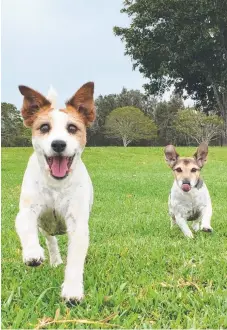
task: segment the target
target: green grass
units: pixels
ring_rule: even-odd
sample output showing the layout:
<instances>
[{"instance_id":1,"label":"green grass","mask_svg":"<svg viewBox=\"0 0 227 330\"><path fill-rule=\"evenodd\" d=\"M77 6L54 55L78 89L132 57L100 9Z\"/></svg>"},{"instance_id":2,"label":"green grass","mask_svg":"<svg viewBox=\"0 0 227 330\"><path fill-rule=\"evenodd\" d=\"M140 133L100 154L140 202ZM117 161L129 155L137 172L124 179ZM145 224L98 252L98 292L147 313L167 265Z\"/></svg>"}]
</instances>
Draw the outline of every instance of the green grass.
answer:
<instances>
[{"instance_id":1,"label":"green grass","mask_svg":"<svg viewBox=\"0 0 227 330\"><path fill-rule=\"evenodd\" d=\"M90 245L85 268L85 300L78 306L68 309L61 300L59 295L64 273L64 264L54 270L48 265L48 258L43 265L37 268L30 268L22 264L21 247L14 228L14 220L18 210L18 204L22 179L28 158L32 151L28 148L2 149L2 328L24 329L36 327L39 319L55 317L56 309L59 319L82 319L99 321L113 314L109 325L61 323L51 325L44 328L110 328L112 323L124 328L227 328L227 149L212 147L209 152L209 159L202 173L211 195L213 207L212 225L214 229L214 234L201 232L197 233L194 240L188 241L177 227L171 230L167 209L167 201L172 182L172 174L163 160L163 148L86 148L83 157L92 179L95 191L95 200L90 222ZM67 237L63 236L59 240L64 262L66 257ZM177 148L184 155L191 155L195 148ZM42 246L45 246L43 238L41 238Z\"/></svg>"}]
</instances>

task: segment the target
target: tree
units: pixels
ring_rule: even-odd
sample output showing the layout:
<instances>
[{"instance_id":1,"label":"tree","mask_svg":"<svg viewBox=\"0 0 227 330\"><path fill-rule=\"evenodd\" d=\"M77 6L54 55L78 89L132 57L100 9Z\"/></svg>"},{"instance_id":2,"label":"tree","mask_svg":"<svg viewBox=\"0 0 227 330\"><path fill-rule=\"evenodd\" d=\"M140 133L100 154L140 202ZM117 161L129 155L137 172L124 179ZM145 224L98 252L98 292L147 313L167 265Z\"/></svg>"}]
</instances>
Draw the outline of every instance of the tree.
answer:
<instances>
[{"instance_id":1,"label":"tree","mask_svg":"<svg viewBox=\"0 0 227 330\"><path fill-rule=\"evenodd\" d=\"M131 106L136 107L143 111L146 115L151 116L154 110L156 104L156 100L152 97L147 97L142 93L138 90L128 90L125 88L123 88L120 94L111 94L104 96L100 95L95 101L96 111L96 121L88 131L88 143L90 144L97 145L95 144L102 145L108 144L112 141L110 139L106 140L104 132L104 126L106 118L111 112L113 110L120 107Z\"/></svg>"},{"instance_id":2,"label":"tree","mask_svg":"<svg viewBox=\"0 0 227 330\"><path fill-rule=\"evenodd\" d=\"M98 126L102 126L105 122L106 116L113 110L120 107L132 106L140 109L146 114L151 114L156 103L156 99L147 97L142 93L138 90L128 90L123 87L120 94L111 94L104 96L100 95L95 102L97 115L97 119L96 121Z\"/></svg>"},{"instance_id":3,"label":"tree","mask_svg":"<svg viewBox=\"0 0 227 330\"><path fill-rule=\"evenodd\" d=\"M158 103L153 114L153 118L158 128L159 145L160 144L177 144L177 143L179 139L179 134L176 134L176 130L174 126L174 122L176 118L176 116L179 110L184 109L184 105L182 100L178 95L174 95L170 100L169 102L164 101Z\"/></svg>"},{"instance_id":4,"label":"tree","mask_svg":"<svg viewBox=\"0 0 227 330\"><path fill-rule=\"evenodd\" d=\"M202 106L207 111L216 109L224 121L224 143L227 144L227 1L218 0L125 0L122 12L133 18L129 28L114 27L114 32L126 43L126 54L131 56L134 64L145 77L151 80L145 87L150 95L161 94L173 84L177 92L181 93L185 90L196 101L198 106Z\"/></svg>"},{"instance_id":5,"label":"tree","mask_svg":"<svg viewBox=\"0 0 227 330\"><path fill-rule=\"evenodd\" d=\"M105 132L106 136L115 139L122 140L124 147L127 147L127 145L134 141L142 140L150 140L157 136L157 130L156 126L152 120L143 114L143 113L140 109L133 107L121 107L123 108L118 108L112 111L106 120L105 127Z\"/></svg>"},{"instance_id":6,"label":"tree","mask_svg":"<svg viewBox=\"0 0 227 330\"><path fill-rule=\"evenodd\" d=\"M121 107L130 106L138 108L146 115L150 117L152 116L155 107L157 102L155 98L153 97L148 97L144 94L142 93L138 90L128 90L125 88L123 88L120 94L117 95L117 107Z\"/></svg>"},{"instance_id":7,"label":"tree","mask_svg":"<svg viewBox=\"0 0 227 330\"><path fill-rule=\"evenodd\" d=\"M2 102L1 105L1 132L2 146L4 147L23 146L27 146L31 145L31 134L30 130L24 127L22 119L20 113L14 105L9 103Z\"/></svg>"},{"instance_id":8,"label":"tree","mask_svg":"<svg viewBox=\"0 0 227 330\"><path fill-rule=\"evenodd\" d=\"M219 116L215 115L211 115L207 116L207 115L194 109L186 109L188 110L179 111L175 123L175 127L178 132L191 139L195 141L199 144L204 141L208 144L213 140L217 138L222 133L223 127L223 120Z\"/></svg>"}]
</instances>

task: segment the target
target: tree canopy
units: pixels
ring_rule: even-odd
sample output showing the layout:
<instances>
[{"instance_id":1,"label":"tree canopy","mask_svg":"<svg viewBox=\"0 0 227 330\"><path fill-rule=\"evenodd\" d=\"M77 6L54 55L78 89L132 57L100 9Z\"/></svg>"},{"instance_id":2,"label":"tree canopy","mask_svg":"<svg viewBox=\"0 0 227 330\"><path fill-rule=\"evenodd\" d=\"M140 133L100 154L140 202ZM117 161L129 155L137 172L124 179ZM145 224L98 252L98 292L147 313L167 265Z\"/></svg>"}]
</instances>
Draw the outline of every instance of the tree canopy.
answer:
<instances>
[{"instance_id":1,"label":"tree canopy","mask_svg":"<svg viewBox=\"0 0 227 330\"><path fill-rule=\"evenodd\" d=\"M104 128L105 121L107 116L115 109L119 107L132 106L138 108L146 114L152 116L153 111L156 104L155 98L151 97L147 97L142 93L138 90L128 90L124 87L119 94L99 95L95 101L96 111L96 120L94 124L88 131L88 143L95 145L107 145L115 142L110 139L105 139Z\"/></svg>"},{"instance_id":2,"label":"tree canopy","mask_svg":"<svg viewBox=\"0 0 227 330\"><path fill-rule=\"evenodd\" d=\"M2 104L1 102L1 133L2 145L3 147L20 146L27 146L31 145L31 134L30 130L24 127L22 119L20 113L17 109L13 104L3 102Z\"/></svg>"},{"instance_id":3,"label":"tree canopy","mask_svg":"<svg viewBox=\"0 0 227 330\"><path fill-rule=\"evenodd\" d=\"M126 54L132 58L134 64L145 77L151 81L145 86L149 94L161 94L173 85L178 93L182 94L184 90L204 109L218 111L224 119L225 127L225 143L227 143L227 1L218 0L125 0L122 12L131 17L131 25L127 28L115 27L113 32L125 42L126 48Z\"/></svg>"},{"instance_id":4,"label":"tree canopy","mask_svg":"<svg viewBox=\"0 0 227 330\"><path fill-rule=\"evenodd\" d=\"M153 117L158 129L159 144L165 145L166 144L177 144L179 141L180 143L179 134L176 134L176 131L174 123L178 111L184 109L184 105L182 99L178 96L176 95L171 98L169 102L166 101L158 102L153 113Z\"/></svg>"},{"instance_id":5,"label":"tree canopy","mask_svg":"<svg viewBox=\"0 0 227 330\"><path fill-rule=\"evenodd\" d=\"M140 109L133 107L126 107L118 108L112 111L106 120L105 127L105 132L106 136L120 140L121 140L124 146L127 147L127 145L134 141L145 140L150 140L157 136L157 129L155 123L151 119L144 115Z\"/></svg>"},{"instance_id":6,"label":"tree canopy","mask_svg":"<svg viewBox=\"0 0 227 330\"><path fill-rule=\"evenodd\" d=\"M215 115L210 115L208 116L201 112L197 111L194 109L187 109L182 111L179 111L176 117L175 123L175 127L176 131L188 138L195 141L198 144L205 141L208 144L222 134L223 126L223 121L219 116Z\"/></svg>"}]
</instances>

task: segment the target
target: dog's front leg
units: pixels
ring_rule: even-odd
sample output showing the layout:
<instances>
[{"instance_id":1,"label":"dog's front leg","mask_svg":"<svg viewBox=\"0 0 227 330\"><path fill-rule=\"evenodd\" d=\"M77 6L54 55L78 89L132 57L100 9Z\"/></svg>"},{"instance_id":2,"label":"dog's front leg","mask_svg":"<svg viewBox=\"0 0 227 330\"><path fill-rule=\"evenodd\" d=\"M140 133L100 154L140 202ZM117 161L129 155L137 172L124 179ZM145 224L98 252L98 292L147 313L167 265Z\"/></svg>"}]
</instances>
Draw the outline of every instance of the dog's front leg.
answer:
<instances>
[{"instance_id":1,"label":"dog's front leg","mask_svg":"<svg viewBox=\"0 0 227 330\"><path fill-rule=\"evenodd\" d=\"M38 236L38 227L37 223L39 212L36 208L29 207L27 208L22 208L19 212L16 218L16 230L19 236L21 242L23 253L23 259L24 263L30 266L36 266L40 265L45 258L44 255L44 249L40 246Z\"/></svg>"},{"instance_id":2,"label":"dog's front leg","mask_svg":"<svg viewBox=\"0 0 227 330\"><path fill-rule=\"evenodd\" d=\"M202 212L201 226L201 230L205 231L206 232L212 232L213 230L211 226L212 209L211 203L210 205L209 205L205 208L204 209Z\"/></svg>"},{"instance_id":3,"label":"dog's front leg","mask_svg":"<svg viewBox=\"0 0 227 330\"><path fill-rule=\"evenodd\" d=\"M176 222L186 237L191 238L193 238L193 235L187 223L187 222L182 216L178 215L175 218Z\"/></svg>"},{"instance_id":4,"label":"dog's front leg","mask_svg":"<svg viewBox=\"0 0 227 330\"><path fill-rule=\"evenodd\" d=\"M81 218L77 216L77 217L68 220L68 248L67 263L65 271L65 277L64 282L62 286L62 291L61 296L67 301L74 303L82 300L84 296L83 279L84 264L89 244L89 233L88 222L89 210L86 216Z\"/></svg>"}]
</instances>

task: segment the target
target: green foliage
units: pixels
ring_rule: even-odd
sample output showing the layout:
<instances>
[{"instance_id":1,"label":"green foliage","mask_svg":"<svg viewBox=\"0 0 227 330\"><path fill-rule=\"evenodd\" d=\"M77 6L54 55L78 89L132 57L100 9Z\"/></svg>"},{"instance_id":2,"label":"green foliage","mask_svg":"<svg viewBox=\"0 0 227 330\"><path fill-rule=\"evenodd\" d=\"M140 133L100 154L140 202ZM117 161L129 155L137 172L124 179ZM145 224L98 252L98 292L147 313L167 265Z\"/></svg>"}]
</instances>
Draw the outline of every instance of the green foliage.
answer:
<instances>
[{"instance_id":1,"label":"green foliage","mask_svg":"<svg viewBox=\"0 0 227 330\"><path fill-rule=\"evenodd\" d=\"M151 140L157 136L157 128L155 124L151 119L144 115L140 109L133 107L128 106L128 107L117 108L110 113L106 120L105 127L105 133L108 137L117 139L122 141L125 148L129 144L134 141L145 140Z\"/></svg>"},{"instance_id":2,"label":"green foliage","mask_svg":"<svg viewBox=\"0 0 227 330\"><path fill-rule=\"evenodd\" d=\"M29 148L2 149L2 250L2 260L1 313L2 329L35 329L40 319L53 318L58 314L58 320L74 320L83 319L93 321L103 320L110 316L109 325L65 323L61 322L43 328L47 329L101 329L223 329L227 328L226 281L227 268L226 253L227 175L227 148L209 148L209 159L201 174L208 187L213 205L212 226L214 230L213 234L197 232L194 240L188 241L177 227L170 230L167 201L173 178L172 174L164 162L163 148L121 148L109 147L107 148L86 148L83 157L94 185L95 199L89 223L90 231L90 244L84 272L85 300L77 306L69 310L60 297L61 284L63 282L67 251L67 236L59 236L58 240L64 263L55 269L50 267L44 239L40 235L42 245L45 249L46 260L43 265L35 268L25 266L22 261L22 255L19 238L16 233L14 220L18 211L19 197L23 175L33 149ZM177 148L181 156L193 155L195 148ZM111 324L118 324L114 328Z\"/></svg>"},{"instance_id":3,"label":"green foliage","mask_svg":"<svg viewBox=\"0 0 227 330\"><path fill-rule=\"evenodd\" d=\"M132 18L131 25L127 28L115 27L114 32L126 43L126 54L130 56L134 63L134 67L138 67L140 71L146 78L150 79L150 83L145 86L149 94L161 94L173 84L177 92L181 93L185 90L201 105L209 110L213 110L217 109L224 119L225 125L225 136L227 144L227 1L217 0L202 0L198 1L172 0L130 0L124 2L124 8L122 12Z\"/></svg>"},{"instance_id":4,"label":"green foliage","mask_svg":"<svg viewBox=\"0 0 227 330\"><path fill-rule=\"evenodd\" d=\"M180 110L184 109L184 105L181 98L179 96L175 95L176 96L173 96L169 102L165 102L167 101L157 103L157 105L153 114L153 117L156 124L158 128L159 144L165 145L166 144L183 144L184 141L182 141L181 136L178 135L176 131L174 124L175 119L178 112Z\"/></svg>"},{"instance_id":5,"label":"green foliage","mask_svg":"<svg viewBox=\"0 0 227 330\"><path fill-rule=\"evenodd\" d=\"M197 142L198 144L204 141L208 143L219 136L220 136L223 130L223 120L219 116L215 115L210 115L208 116L194 109L186 109L188 110L179 111L175 121L175 125L176 131L189 138Z\"/></svg>"},{"instance_id":6,"label":"green foliage","mask_svg":"<svg viewBox=\"0 0 227 330\"><path fill-rule=\"evenodd\" d=\"M2 104L1 102L1 132L2 146L6 147L21 146L30 146L31 144L31 133L30 129L25 128L19 111L17 109L13 104L3 102Z\"/></svg>"},{"instance_id":7,"label":"green foliage","mask_svg":"<svg viewBox=\"0 0 227 330\"><path fill-rule=\"evenodd\" d=\"M111 94L103 96L101 95L95 100L96 110L96 120L94 124L88 131L88 143L91 145L105 145L117 143L114 140L106 138L104 132L104 126L106 118L113 110L119 107L131 106L136 107L143 111L146 115L151 116L154 108L156 104L156 100L151 97L145 97L145 95L138 90L128 90L125 88L123 88L120 94Z\"/></svg>"}]
</instances>

